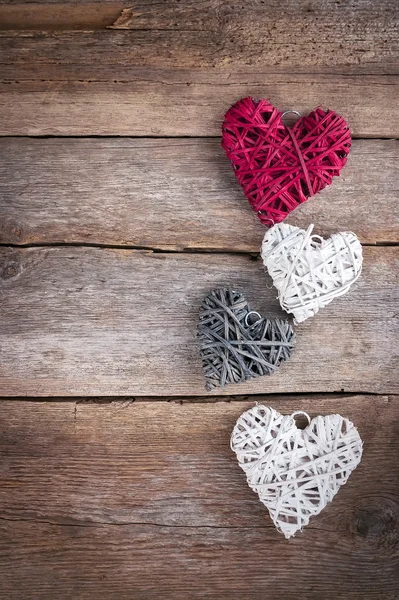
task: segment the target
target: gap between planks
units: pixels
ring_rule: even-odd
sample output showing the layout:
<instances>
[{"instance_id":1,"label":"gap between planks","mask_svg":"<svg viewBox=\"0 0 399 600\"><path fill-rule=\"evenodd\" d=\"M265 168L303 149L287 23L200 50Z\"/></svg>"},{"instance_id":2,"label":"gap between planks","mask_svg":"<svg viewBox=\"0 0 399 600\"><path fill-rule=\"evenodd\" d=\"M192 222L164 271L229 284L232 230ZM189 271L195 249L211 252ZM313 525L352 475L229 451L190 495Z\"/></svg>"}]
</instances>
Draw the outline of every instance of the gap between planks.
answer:
<instances>
[{"instance_id":1,"label":"gap between planks","mask_svg":"<svg viewBox=\"0 0 399 600\"><path fill-rule=\"evenodd\" d=\"M159 141L166 140L183 140L221 140L221 134L216 132L212 134L200 136L195 134L171 135L157 134L135 135L120 135L114 134L110 135L88 134L37 134L0 134L0 139L54 140L83 139L104 141L111 140L155 140ZM377 142L390 140L395 141L399 140L399 135L391 135L378 137L358 136L352 133L351 136L352 140L372 140ZM226 110L230 107L226 106Z\"/></svg>"},{"instance_id":2,"label":"gap between planks","mask_svg":"<svg viewBox=\"0 0 399 600\"><path fill-rule=\"evenodd\" d=\"M116 250L145 251L161 254L174 254L178 253L191 254L225 254L241 256L249 255L254 260L259 260L259 253L252 250L244 250L240 251L227 248L186 248L166 249L149 246L137 246L133 245L89 243L82 242L70 243L58 243L54 242L44 243L34 243L20 244L0 242L0 247L20 249L39 248L75 248L90 248ZM378 241L376 242L364 242L360 245L364 247L395 247L399 245L399 241Z\"/></svg>"},{"instance_id":3,"label":"gap between planks","mask_svg":"<svg viewBox=\"0 0 399 600\"><path fill-rule=\"evenodd\" d=\"M256 393L250 394L223 396L173 396L169 397L157 396L125 396L77 397L64 396L42 397L17 396L11 397L0 397L0 402L14 401L45 404L53 402L66 403L73 403L77 405L92 404L119 404L125 406L135 403L145 403L158 402L176 404L203 404L230 403L267 402L269 398L273 400L278 398L295 400L306 399L306 400L313 399L325 400L334 399L341 400L345 398L349 400L358 396L371 397L392 397L394 400L399 394L391 393L361 391L351 391L350 393L338 390L332 392L316 391L292 393L286 392Z\"/></svg>"}]
</instances>

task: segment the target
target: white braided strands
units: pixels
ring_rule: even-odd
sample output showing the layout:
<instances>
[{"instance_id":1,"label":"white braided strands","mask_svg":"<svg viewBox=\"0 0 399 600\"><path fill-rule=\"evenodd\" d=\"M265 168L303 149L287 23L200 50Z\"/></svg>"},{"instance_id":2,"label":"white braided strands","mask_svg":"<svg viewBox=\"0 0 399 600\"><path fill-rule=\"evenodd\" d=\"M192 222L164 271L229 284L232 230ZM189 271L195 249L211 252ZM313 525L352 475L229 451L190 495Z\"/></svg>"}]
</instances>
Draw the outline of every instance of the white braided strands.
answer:
<instances>
[{"instance_id":1,"label":"white braided strands","mask_svg":"<svg viewBox=\"0 0 399 600\"><path fill-rule=\"evenodd\" d=\"M267 231L264 237L261 253L265 265L278 291L278 296L281 306L285 311L294 315L294 322L299 323L314 315L334 299L345 294L360 275L362 267L362 246L353 232L339 232L326 239L311 234L314 226L310 225L308 231L280 222Z\"/></svg>"},{"instance_id":2,"label":"white braided strands","mask_svg":"<svg viewBox=\"0 0 399 600\"><path fill-rule=\"evenodd\" d=\"M327 504L334 498L340 487L346 483L351 473L360 462L362 454L362 441L357 430L351 422L339 415L318 416L312 420L306 415L310 423L304 430L297 428L293 415L283 416L275 410L258 404L242 414L237 421L231 436L231 448L236 453L239 464L246 474L248 484L251 489L258 493L260 500L268 509L275 526L288 539L308 524L309 518L320 513Z\"/></svg>"}]
</instances>

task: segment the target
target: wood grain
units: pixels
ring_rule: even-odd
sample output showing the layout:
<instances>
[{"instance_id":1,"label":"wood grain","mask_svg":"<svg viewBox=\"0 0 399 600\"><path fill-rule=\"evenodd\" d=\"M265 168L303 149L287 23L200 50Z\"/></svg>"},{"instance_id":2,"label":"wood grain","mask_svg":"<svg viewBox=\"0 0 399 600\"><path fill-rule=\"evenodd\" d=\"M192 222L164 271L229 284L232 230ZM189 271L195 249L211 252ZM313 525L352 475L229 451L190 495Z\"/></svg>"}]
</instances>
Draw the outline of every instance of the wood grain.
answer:
<instances>
[{"instance_id":1,"label":"wood grain","mask_svg":"<svg viewBox=\"0 0 399 600\"><path fill-rule=\"evenodd\" d=\"M221 119L228 106L242 96L268 97L279 107L308 111L319 103L345 114L356 137L399 137L397 64L399 55L398 26L399 5L392 0L375 3L363 0L355 0L339 6L331 0L316 3L300 0L293 6L290 0L268 2L267 7L259 2L217 2L209 0L200 8L191 0L182 4L170 1L161 5L154 0L137 4L114 21L113 29L89 31L66 31L48 30L54 12L54 28L67 27L66 16L71 10L82 11L82 25L77 14L72 15L70 28L101 26L112 5L108 3L99 4L101 14L92 18L86 5L44 3L30 4L27 26L38 27L37 31L2 31L0 37L2 82L0 86L0 135L69 135L210 136L219 135ZM11 12L10 4L2 4L0 10ZM39 12L44 12L42 26Z\"/></svg>"},{"instance_id":2,"label":"wood grain","mask_svg":"<svg viewBox=\"0 0 399 600\"><path fill-rule=\"evenodd\" d=\"M305 114L318 105L332 108L345 116L355 137L399 138L398 104L399 96L399 79L393 76L371 75L367 76L318 74L271 74L267 72L239 73L232 66L232 71L223 73L217 70L180 70L135 69L129 66L103 66L100 57L96 57L96 66L83 67L79 73L74 65L52 66L50 74L38 67L37 72L42 81L32 78L32 66L27 68L15 83L16 66L4 67L8 74L0 90L0 135L104 136L109 135L136 136L219 136L224 113L230 105L243 96L266 97L281 109L294 108ZM115 82L106 81L110 70L113 74ZM25 51L30 55L36 46Z\"/></svg>"},{"instance_id":3,"label":"wood grain","mask_svg":"<svg viewBox=\"0 0 399 600\"><path fill-rule=\"evenodd\" d=\"M167 250L199 249L250 252L258 253L265 230L252 211L235 178L218 140L86 139L50 139L0 138L0 243L11 244L92 243L153 248ZM333 185L290 215L290 223L306 228L313 221L319 234L328 235L337 230L354 230L363 243L399 242L399 224L397 206L397 182L399 178L399 141L355 140L348 163L339 178L334 179Z\"/></svg>"},{"instance_id":4,"label":"wood grain","mask_svg":"<svg viewBox=\"0 0 399 600\"><path fill-rule=\"evenodd\" d=\"M0 3L0 30L38 30L43 31L66 30L94 30L107 28L144 30L157 29L190 30L194 31L216 29L218 25L217 9L219 4L218 0L203 0L199 3L192 0L186 0L182 3L174 1L160 3L156 0L131 3L129 0L115 1L93 0L89 2L28 2Z\"/></svg>"},{"instance_id":5,"label":"wood grain","mask_svg":"<svg viewBox=\"0 0 399 600\"><path fill-rule=\"evenodd\" d=\"M273 376L223 390L217 398L205 392L196 337L198 305L213 286L228 285L242 290L258 311L282 316L270 281L256 256L264 231L246 202L220 146L220 126L227 107L242 96L267 97L280 108L306 112L320 104L344 114L356 138L399 138L399 5L397 0L266 0L183 0L0 1L0 136L125 136L121 139L0 139L0 245L0 267L0 393L0 460L0 600L191 600L397 600L399 587L398 398L387 393L398 393L398 297L399 247L365 246L363 275L351 292L299 327L295 356ZM256 399L289 414L299 409L315 414L342 413L356 424L365 443L363 461L331 505L298 536L288 542L274 530L267 512L247 486L228 444L234 421ZM314 221L320 235L352 228L365 244L398 243L397 197L398 141L356 139L347 167L331 188L296 211L289 221L302 227ZM154 248L155 252L125 248Z\"/></svg>"},{"instance_id":6,"label":"wood grain","mask_svg":"<svg viewBox=\"0 0 399 600\"><path fill-rule=\"evenodd\" d=\"M212 288L226 285L243 291L252 305L265 314L280 314L276 294L260 260L252 260L250 256L221 254L166 254L140 251L69 247L43 248L26 249L2 248L0 254L1 315L0 334L3 360L0 366L0 384L3 394L15 396L94 395L204 395L205 391L196 338L198 308L204 296ZM268 392L364 391L376 393L394 393L398 391L397 370L398 360L397 282L399 247L365 247L364 252L364 268L362 277L346 296L335 301L313 318L297 328L298 337L295 355L271 378L262 378L228 389L224 393L260 393L267 388Z\"/></svg>"},{"instance_id":7,"label":"wood grain","mask_svg":"<svg viewBox=\"0 0 399 600\"><path fill-rule=\"evenodd\" d=\"M93 2L70 3L64 2L38 3L22 2L0 4L0 30L13 30L17 31L30 30L50 31L59 30L88 30L104 29L118 19L124 7L122 2Z\"/></svg>"},{"instance_id":8,"label":"wood grain","mask_svg":"<svg viewBox=\"0 0 399 600\"><path fill-rule=\"evenodd\" d=\"M96 14L103 13L109 17L111 6L121 11L111 27L123 34L127 30L135 30L134 42L119 49L113 47L112 39L133 40L131 35L116 38L110 35L89 36L89 32L74 37L75 43L69 42L70 49L65 48L64 61L71 49L81 62L85 57L77 52L84 39L89 46L98 40L108 41L110 51L138 54L144 45L151 44L151 52L145 53L144 61L161 67L173 60L174 64L181 66L181 61L193 58L190 51L200 41L205 42L201 32L207 33L207 43L202 43L201 57L208 67L223 66L233 63L237 66L267 65L292 68L295 64L302 68L338 65L375 68L379 64L384 72L397 73L399 8L395 0L382 0L376 4L368 0L357 0L338 5L334 0L317 1L299 0L293 5L291 0L268 0L267 5L257 0L249 0L244 4L236 0L208 0L200 3L190 0L181 3L171 0L160 3L156 0L134 2L123 9L123 3L94 2L75 4L69 2L22 4L15 5L8 3L0 5L0 17L5 26L40 30L42 39L37 40L37 48L44 47L52 41L53 35L47 37L42 35L45 30L67 25L65 15L70 13L70 30L79 27L79 12L81 16L81 26L96 27L103 22ZM53 39L59 49L58 39L62 39L68 45L67 37ZM196 60L189 65L195 69L200 66ZM186 35L192 30L198 35ZM178 31L179 36L169 34ZM93 18L88 18L91 9Z\"/></svg>"},{"instance_id":9,"label":"wood grain","mask_svg":"<svg viewBox=\"0 0 399 600\"><path fill-rule=\"evenodd\" d=\"M300 408L313 415L339 412L355 422L365 443L362 462L334 500L304 531L288 542L273 527L266 510L248 488L229 446L229 437L236 418L253 403L248 401L206 403L132 402L102 404L59 402L36 403L3 401L0 428L0 595L8 600L98 599L206 598L264 600L266 588L272 598L322 600L394 600L398 589L399 505L398 488L398 399L384 396L270 397L257 398L287 415Z\"/></svg>"}]
</instances>

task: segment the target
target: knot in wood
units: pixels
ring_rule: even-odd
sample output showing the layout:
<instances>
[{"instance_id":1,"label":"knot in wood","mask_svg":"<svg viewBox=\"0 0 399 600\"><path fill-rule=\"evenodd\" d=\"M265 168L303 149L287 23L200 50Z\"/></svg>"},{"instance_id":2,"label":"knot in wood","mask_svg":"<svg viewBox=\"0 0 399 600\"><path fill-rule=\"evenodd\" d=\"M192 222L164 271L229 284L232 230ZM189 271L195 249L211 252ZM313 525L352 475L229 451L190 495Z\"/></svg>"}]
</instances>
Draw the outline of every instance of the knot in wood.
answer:
<instances>
[{"instance_id":1,"label":"knot in wood","mask_svg":"<svg viewBox=\"0 0 399 600\"><path fill-rule=\"evenodd\" d=\"M22 225L13 219L5 217L0 224L0 241L3 243L20 243L23 239L24 235L24 231Z\"/></svg>"},{"instance_id":2,"label":"knot in wood","mask_svg":"<svg viewBox=\"0 0 399 600\"><path fill-rule=\"evenodd\" d=\"M357 534L370 542L377 543L380 548L385 547L387 548L396 547L398 543L398 507L396 502L385 498L380 498L378 504L367 507L358 510L355 519L356 530Z\"/></svg>"},{"instance_id":3,"label":"knot in wood","mask_svg":"<svg viewBox=\"0 0 399 600\"><path fill-rule=\"evenodd\" d=\"M1 278L7 280L5 279L10 279L15 277L20 273L21 267L19 261L14 258L7 259L1 270Z\"/></svg>"}]
</instances>

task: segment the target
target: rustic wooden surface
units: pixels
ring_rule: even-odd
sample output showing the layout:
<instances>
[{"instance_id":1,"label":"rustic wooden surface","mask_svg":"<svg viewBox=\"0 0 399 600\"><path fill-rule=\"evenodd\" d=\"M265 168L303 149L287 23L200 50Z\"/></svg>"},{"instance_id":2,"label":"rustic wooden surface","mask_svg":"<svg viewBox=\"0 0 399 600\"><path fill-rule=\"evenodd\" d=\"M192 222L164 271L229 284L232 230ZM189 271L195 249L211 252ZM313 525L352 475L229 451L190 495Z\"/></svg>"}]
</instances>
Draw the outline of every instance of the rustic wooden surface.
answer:
<instances>
[{"instance_id":1,"label":"rustic wooden surface","mask_svg":"<svg viewBox=\"0 0 399 600\"><path fill-rule=\"evenodd\" d=\"M2 50L0 33L0 53L7 54L7 48L15 42L23 46L20 62L2 65L3 84L0 95L0 135L59 136L77 135L128 136L219 136L223 116L230 104L245 95L270 98L281 109L294 108L299 111L306 111L318 105L328 106L345 115L355 137L399 138L399 121L396 117L399 98L399 81L394 75L337 75L329 73L304 74L290 73L275 74L258 67L252 74L249 68L222 72L218 68L189 70L179 69L134 68L130 66L130 57L117 56L108 66L102 65L99 58L95 64L78 66L69 64L30 65L22 57L33 56L42 38L34 36L30 43L23 37L6 39ZM129 47L131 40L125 40L123 36L114 42L117 47ZM70 52L68 41L58 36L58 46ZM36 71L40 77L41 69L45 70L42 81L32 77ZM87 55L89 49L83 46L81 55ZM97 48L99 40L92 40L91 45ZM109 82L107 74L119 78ZM73 49L76 39L72 38L69 43ZM47 51L51 56L55 49L50 47ZM102 58L101 45L97 51Z\"/></svg>"},{"instance_id":2,"label":"rustic wooden surface","mask_svg":"<svg viewBox=\"0 0 399 600\"><path fill-rule=\"evenodd\" d=\"M25 1L0 0L0 395L0 536L0 600L145 600L164 599L277 600L399 600L399 587L398 354L398 270L399 6L397 0L215 0ZM217 396L205 393L195 334L198 306L204 294L219 284L240 288L258 311L281 315L271 283L257 255L264 230L249 207L220 146L220 126L227 107L244 95L270 98L278 108L308 111L321 103L345 115L355 139L348 163L339 179L288 217L290 222L305 228L311 221L322 236L337 230L355 230L364 245L364 274L351 291L298 328L296 354L274 376L224 390ZM257 399L285 413L303 409L313 415L339 412L355 422L364 441L364 459L334 502L299 535L287 542L273 527L265 509L249 489L229 447L229 434L238 415Z\"/></svg>"},{"instance_id":3,"label":"rustic wooden surface","mask_svg":"<svg viewBox=\"0 0 399 600\"><path fill-rule=\"evenodd\" d=\"M0 13L7 28L0 32L1 75L0 100L0 134L7 135L93 135L219 136L222 117L228 106L243 95L268 96L281 108L295 108L301 112L321 103L344 113L356 137L399 137L397 66L399 53L398 8L396 0L383 0L377 4L369 0L335 1L283 0L251 1L209 0L202 3L186 0L182 3L172 0L162 3L152 1L134 3L131 11L119 3L102 2L79 5L71 3L29 3L23 12L12 3L0 3Z\"/></svg>"},{"instance_id":4,"label":"rustic wooden surface","mask_svg":"<svg viewBox=\"0 0 399 600\"><path fill-rule=\"evenodd\" d=\"M258 253L265 230L249 206L220 145L220 140L199 139L48 139L0 138L0 244L88 243L140 247L166 250L209 249ZM397 194L399 175L399 144L397 140L355 140L348 162L339 178L334 179L334 184L298 208L290 217L290 223L305 228L313 221L319 234L328 235L337 230L354 230L364 244L396 242L399 237Z\"/></svg>"},{"instance_id":5,"label":"rustic wooden surface","mask_svg":"<svg viewBox=\"0 0 399 600\"><path fill-rule=\"evenodd\" d=\"M300 406L311 414L341 412L356 423L365 442L364 459L334 500L301 534L287 542L272 526L266 511L248 489L244 477L229 447L229 436L237 416L252 404L249 400L211 403L181 402L115 402L99 405L82 402L2 403L3 420L0 424L1 477L0 496L0 560L2 567L0 590L8 600L50 600L60 598L150 599L161 598L206 598L264 600L266 583L269 598L322 598L326 600L396 599L399 537L399 506L397 492L399 438L398 433L399 406L396 398L381 396L340 396L301 398ZM272 404L288 415L298 408L298 397L262 396L257 400ZM381 473L390 475L382 484Z\"/></svg>"},{"instance_id":6,"label":"rustic wooden surface","mask_svg":"<svg viewBox=\"0 0 399 600\"><path fill-rule=\"evenodd\" d=\"M255 309L265 314L280 314L275 290L260 260L233 254L154 253L143 251L69 247L59 248L0 249L3 266L0 282L2 317L0 328L3 355L8 358L0 367L0 383L3 394L16 396L89 395L206 395L196 335L199 307L204 296L213 288L227 285L243 291ZM297 327L296 350L291 360L283 364L273 376L255 379L237 386L235 391L226 387L222 393L300 392L334 391L399 392L397 373L399 350L397 345L399 288L397 284L399 247L364 247L364 268L362 277L348 294L332 303L314 318Z\"/></svg>"}]
</instances>

